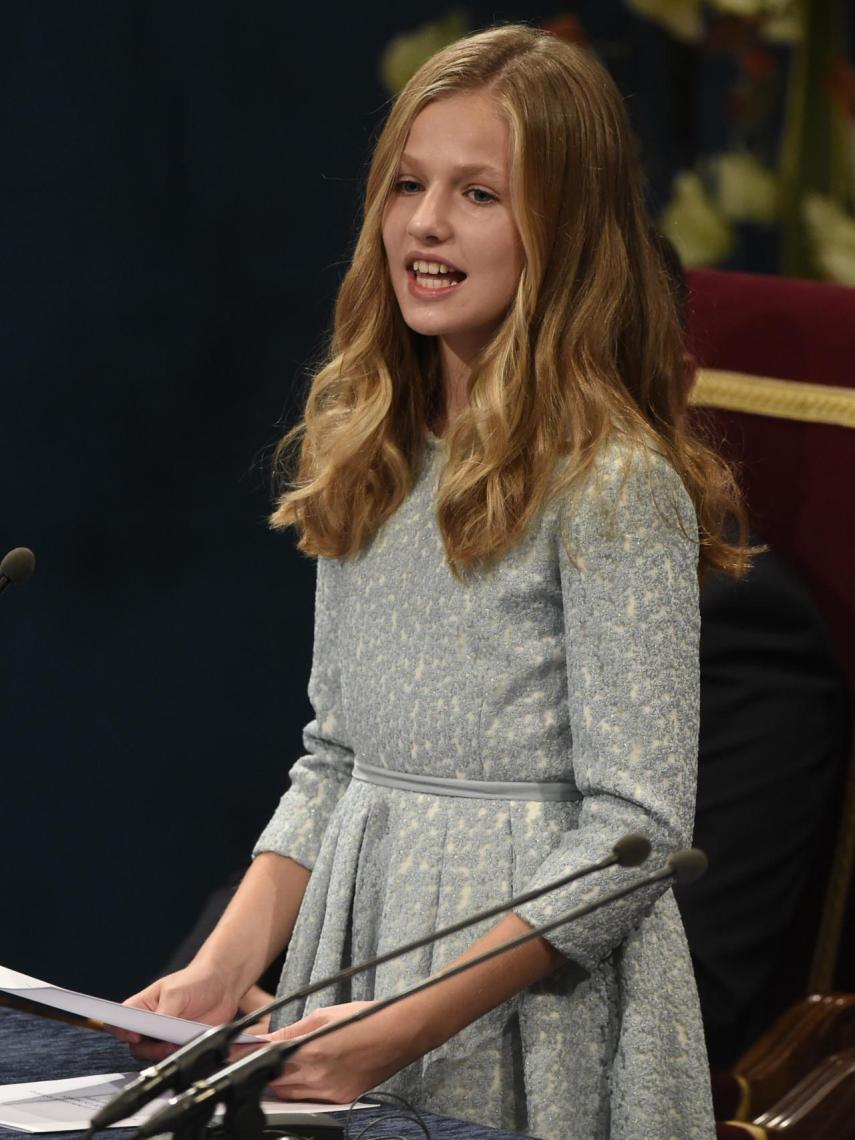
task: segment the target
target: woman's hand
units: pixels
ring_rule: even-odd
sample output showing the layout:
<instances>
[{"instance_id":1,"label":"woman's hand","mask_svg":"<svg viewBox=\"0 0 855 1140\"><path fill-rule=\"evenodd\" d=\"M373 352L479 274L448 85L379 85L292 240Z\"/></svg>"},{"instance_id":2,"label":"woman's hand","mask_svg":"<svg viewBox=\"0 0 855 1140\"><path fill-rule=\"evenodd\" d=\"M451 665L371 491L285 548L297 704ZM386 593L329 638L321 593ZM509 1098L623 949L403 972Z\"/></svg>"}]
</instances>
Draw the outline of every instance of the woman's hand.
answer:
<instances>
[{"instance_id":1,"label":"woman's hand","mask_svg":"<svg viewBox=\"0 0 855 1140\"><path fill-rule=\"evenodd\" d=\"M253 985L242 995L238 1008L238 1012L243 1015L253 1013L274 1001L274 995L266 991L257 985ZM269 1033L270 1027L271 1014L264 1015L257 1021L246 1028L245 1032L252 1035L261 1036Z\"/></svg>"},{"instance_id":2,"label":"woman's hand","mask_svg":"<svg viewBox=\"0 0 855 1140\"><path fill-rule=\"evenodd\" d=\"M546 939L538 938L472 968L468 974L450 977L425 992L411 994L367 1019L303 1045L286 1063L283 1074L268 1086L275 1095L285 1100L313 1100L347 1103L383 1082L404 1067L438 1046L482 1015L564 964L565 959ZM531 932L531 926L518 916L510 913L447 966L448 970ZM359 1002L321 1008L283 1029L266 1036L269 1041L292 1041L376 1003Z\"/></svg>"},{"instance_id":3,"label":"woman's hand","mask_svg":"<svg viewBox=\"0 0 855 1140\"><path fill-rule=\"evenodd\" d=\"M211 1024L220 1024L233 1018L238 1008L238 1000L231 992L220 974L192 964L184 969L168 975L128 998L123 1004L141 1009ZM111 1031L120 1039L131 1045L133 1054L139 1059L151 1062L161 1060L178 1046L143 1037L139 1034L115 1028Z\"/></svg>"},{"instance_id":4,"label":"woman's hand","mask_svg":"<svg viewBox=\"0 0 855 1140\"><path fill-rule=\"evenodd\" d=\"M282 1075L269 1085L270 1092L284 1100L309 1100L345 1104L380 1084L426 1051L420 1044L421 1035L417 1025L404 1012L407 1001L381 1011L372 1017L303 1046L287 1061ZM268 1041L277 1042L294 1040L324 1026L347 1017L374 1004L370 1002L355 1002L318 1009L297 1022L266 1036Z\"/></svg>"}]
</instances>

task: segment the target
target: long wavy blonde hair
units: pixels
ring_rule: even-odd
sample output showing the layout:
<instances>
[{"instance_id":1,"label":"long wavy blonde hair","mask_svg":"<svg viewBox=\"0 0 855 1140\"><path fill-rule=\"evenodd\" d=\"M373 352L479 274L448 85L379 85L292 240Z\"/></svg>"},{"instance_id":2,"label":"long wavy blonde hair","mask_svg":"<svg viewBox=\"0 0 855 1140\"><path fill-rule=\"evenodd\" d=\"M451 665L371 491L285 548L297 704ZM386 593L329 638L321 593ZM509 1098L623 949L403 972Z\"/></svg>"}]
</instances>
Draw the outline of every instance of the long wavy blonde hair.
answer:
<instances>
[{"instance_id":1,"label":"long wavy blonde hair","mask_svg":"<svg viewBox=\"0 0 855 1140\"><path fill-rule=\"evenodd\" d=\"M397 97L375 147L366 185L364 218L352 260L339 291L327 361L313 378L302 420L277 447L277 459L288 480L271 520L274 527L296 526L301 550L315 556L354 557L409 493L425 451L425 428L443 415L443 395L437 340L411 331L401 316L390 278L382 238L383 219L412 122L427 104L461 92L488 91L507 120L510 137L511 205L526 257L516 294L504 321L471 367L468 405L448 429L446 462L438 487L437 516L449 563L456 574L490 563L513 546L551 497L579 488L608 440L616 435L648 441L672 463L694 502L699 521L700 564L740 573L746 562L744 518L732 475L719 458L688 430L683 418L684 345L673 294L646 215L634 143L620 95L607 72L587 51L525 25L506 25L459 40L426 61ZM742 522L739 541L727 542L722 534L728 514Z\"/></svg>"}]
</instances>

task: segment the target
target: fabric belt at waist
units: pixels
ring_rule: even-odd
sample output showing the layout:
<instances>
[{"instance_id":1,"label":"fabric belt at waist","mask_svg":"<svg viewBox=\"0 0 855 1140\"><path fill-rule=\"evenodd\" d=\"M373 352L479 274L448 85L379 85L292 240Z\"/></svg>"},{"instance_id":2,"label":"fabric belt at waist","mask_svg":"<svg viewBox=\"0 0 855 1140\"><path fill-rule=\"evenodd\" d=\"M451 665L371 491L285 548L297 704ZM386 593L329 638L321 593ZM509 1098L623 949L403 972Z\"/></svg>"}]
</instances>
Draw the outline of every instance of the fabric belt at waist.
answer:
<instances>
[{"instance_id":1,"label":"fabric belt at waist","mask_svg":"<svg viewBox=\"0 0 855 1140\"><path fill-rule=\"evenodd\" d=\"M368 783L396 789L436 795L472 798L550 802L580 800L581 794L573 782L548 781L538 782L477 780L409 773L366 764L355 760L352 773L353 778Z\"/></svg>"}]
</instances>

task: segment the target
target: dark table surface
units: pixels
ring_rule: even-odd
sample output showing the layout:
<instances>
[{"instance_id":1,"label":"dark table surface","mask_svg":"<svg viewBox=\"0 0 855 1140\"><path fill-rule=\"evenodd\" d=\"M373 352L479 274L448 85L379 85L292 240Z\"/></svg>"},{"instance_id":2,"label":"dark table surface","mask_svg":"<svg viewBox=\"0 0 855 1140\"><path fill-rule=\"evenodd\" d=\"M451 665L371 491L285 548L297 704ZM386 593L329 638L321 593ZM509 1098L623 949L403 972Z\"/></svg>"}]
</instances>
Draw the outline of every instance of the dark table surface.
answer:
<instances>
[{"instance_id":1,"label":"dark table surface","mask_svg":"<svg viewBox=\"0 0 855 1140\"><path fill-rule=\"evenodd\" d=\"M127 1047L105 1033L41 1018L12 1009L0 1009L0 1084L5 1084L117 1072L127 1072L139 1067L132 1058ZM423 1114L433 1140L520 1140L518 1136L466 1122ZM19 1140L27 1134L0 1126L0 1140ZM401 1128L397 1123L394 1131L405 1137L423 1138L423 1133L415 1127ZM106 1135L114 1140L121 1140L132 1135L132 1130L110 1129ZM80 1133L41 1133L45 1137L74 1137ZM388 1130L384 1129L369 1134L379 1136ZM353 1129L354 1137L359 1129Z\"/></svg>"}]
</instances>

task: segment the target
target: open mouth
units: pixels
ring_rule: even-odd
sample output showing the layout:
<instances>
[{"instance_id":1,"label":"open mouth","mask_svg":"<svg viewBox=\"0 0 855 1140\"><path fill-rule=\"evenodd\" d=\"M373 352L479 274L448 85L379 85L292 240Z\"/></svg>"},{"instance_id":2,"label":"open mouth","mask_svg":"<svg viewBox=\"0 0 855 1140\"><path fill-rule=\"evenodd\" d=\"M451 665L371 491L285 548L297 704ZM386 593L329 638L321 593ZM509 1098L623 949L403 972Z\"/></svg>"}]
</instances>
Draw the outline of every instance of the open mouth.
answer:
<instances>
[{"instance_id":1,"label":"open mouth","mask_svg":"<svg viewBox=\"0 0 855 1140\"><path fill-rule=\"evenodd\" d=\"M453 289L465 280L467 275L465 273L443 263L416 261L407 267L408 274L419 288L434 291L440 291Z\"/></svg>"}]
</instances>

